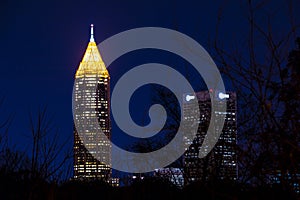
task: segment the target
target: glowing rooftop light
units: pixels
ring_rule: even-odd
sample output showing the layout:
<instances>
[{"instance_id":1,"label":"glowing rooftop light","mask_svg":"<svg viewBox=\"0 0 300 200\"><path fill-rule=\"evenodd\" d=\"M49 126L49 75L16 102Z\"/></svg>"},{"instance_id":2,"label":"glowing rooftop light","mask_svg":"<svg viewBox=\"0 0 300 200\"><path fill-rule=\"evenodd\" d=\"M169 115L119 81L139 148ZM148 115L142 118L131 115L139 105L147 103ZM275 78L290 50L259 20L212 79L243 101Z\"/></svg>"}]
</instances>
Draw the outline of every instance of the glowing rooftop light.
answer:
<instances>
[{"instance_id":1,"label":"glowing rooftop light","mask_svg":"<svg viewBox=\"0 0 300 200\"><path fill-rule=\"evenodd\" d=\"M220 99L229 98L229 94L225 94L221 92L218 94L218 96Z\"/></svg>"},{"instance_id":2,"label":"glowing rooftop light","mask_svg":"<svg viewBox=\"0 0 300 200\"><path fill-rule=\"evenodd\" d=\"M92 24L91 23L91 28L90 32L91 34L90 38L90 42L95 42L94 37L94 33L93 29L94 25Z\"/></svg>"},{"instance_id":3,"label":"glowing rooftop light","mask_svg":"<svg viewBox=\"0 0 300 200\"><path fill-rule=\"evenodd\" d=\"M187 95L186 96L186 101L189 101L195 99L195 96Z\"/></svg>"}]
</instances>

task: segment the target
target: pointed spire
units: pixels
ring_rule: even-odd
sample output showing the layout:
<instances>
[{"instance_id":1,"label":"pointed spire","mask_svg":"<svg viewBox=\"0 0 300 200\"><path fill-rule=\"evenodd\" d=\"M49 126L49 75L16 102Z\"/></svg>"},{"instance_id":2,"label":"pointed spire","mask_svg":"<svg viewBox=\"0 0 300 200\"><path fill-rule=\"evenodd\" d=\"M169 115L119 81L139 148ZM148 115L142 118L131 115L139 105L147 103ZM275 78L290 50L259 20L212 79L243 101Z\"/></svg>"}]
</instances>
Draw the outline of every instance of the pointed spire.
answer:
<instances>
[{"instance_id":1,"label":"pointed spire","mask_svg":"<svg viewBox=\"0 0 300 200\"><path fill-rule=\"evenodd\" d=\"M92 23L91 25L91 31L90 29L91 34L90 38L90 42L95 42L94 37L94 33L93 29L94 25Z\"/></svg>"},{"instance_id":2,"label":"pointed spire","mask_svg":"<svg viewBox=\"0 0 300 200\"><path fill-rule=\"evenodd\" d=\"M109 74L103 61L100 53L96 43L95 42L93 33L93 24L91 24L91 30L90 42L89 42L84 55L76 73L76 78L80 78L87 74L91 75L97 75L103 77L109 78Z\"/></svg>"}]
</instances>

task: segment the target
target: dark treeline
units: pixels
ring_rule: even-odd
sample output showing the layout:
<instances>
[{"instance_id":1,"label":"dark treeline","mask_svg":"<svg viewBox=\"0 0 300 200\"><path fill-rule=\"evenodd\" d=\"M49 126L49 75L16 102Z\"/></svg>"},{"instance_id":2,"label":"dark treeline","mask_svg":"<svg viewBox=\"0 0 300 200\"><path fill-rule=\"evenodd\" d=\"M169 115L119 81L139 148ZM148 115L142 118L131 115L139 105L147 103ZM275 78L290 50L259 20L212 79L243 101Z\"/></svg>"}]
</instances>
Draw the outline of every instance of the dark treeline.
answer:
<instances>
[{"instance_id":1,"label":"dark treeline","mask_svg":"<svg viewBox=\"0 0 300 200\"><path fill-rule=\"evenodd\" d=\"M46 199L50 200L55 199L72 199L77 200L93 198L98 199L153 199L191 199L196 197L203 199L297 199L294 193L282 190L280 187L270 185L263 187L258 187L248 186L226 182L218 182L202 184L200 183L194 183L182 188L177 188L166 180L157 178L146 178L143 180L133 182L130 186L118 187L113 187L102 181L78 181L72 180L59 184L54 182L50 182L40 179L31 179L25 176L21 173L15 173L9 174L1 171L0 180L0 189L1 199Z\"/></svg>"}]
</instances>

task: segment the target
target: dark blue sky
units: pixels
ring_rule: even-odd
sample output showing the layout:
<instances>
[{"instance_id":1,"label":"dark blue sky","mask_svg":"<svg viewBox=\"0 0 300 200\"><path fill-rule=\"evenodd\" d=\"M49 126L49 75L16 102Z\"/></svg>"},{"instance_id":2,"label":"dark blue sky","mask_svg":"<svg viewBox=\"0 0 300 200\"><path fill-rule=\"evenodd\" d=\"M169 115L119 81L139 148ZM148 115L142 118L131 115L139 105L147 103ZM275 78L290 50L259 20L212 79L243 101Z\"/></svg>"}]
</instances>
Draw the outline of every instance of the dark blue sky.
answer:
<instances>
[{"instance_id":1,"label":"dark blue sky","mask_svg":"<svg viewBox=\"0 0 300 200\"><path fill-rule=\"evenodd\" d=\"M92 22L95 26L95 36L97 44L115 34L133 28L149 26L154 26L175 29L191 37L201 44L210 52L208 41L214 38L218 17L222 18L220 39L227 50L237 44L245 45L244 37L247 33L247 16L246 5L240 1L173 1L169 0L165 1L158 0L148 1L135 0L131 1L52 1L40 1L36 0L12 1L6 0L0 2L0 19L1 23L0 40L1 47L0 52L1 67L0 80L0 95L6 98L1 108L1 118L5 118L10 113L14 113L14 119L9 130L11 144L15 144L21 149L26 149L28 145L25 135L29 133L29 111L35 113L40 106L46 105L50 114L54 116L53 124L59 128L62 140L70 137L70 146L72 146L73 125L72 116L72 90L75 72L83 55L89 39L89 27ZM139 56L136 60L133 53L128 59L123 58L124 63L120 61L113 64L109 69L112 80L112 87L120 76L133 66L154 60L179 67L183 61L178 61L170 55L157 56L157 53L146 52L147 57ZM262 9L263 13L274 13L271 20L278 38L289 27L288 18L289 9L286 1L271 1ZM264 14L256 16L259 22L264 23ZM293 7L294 12L300 5L295 1Z\"/></svg>"}]
</instances>

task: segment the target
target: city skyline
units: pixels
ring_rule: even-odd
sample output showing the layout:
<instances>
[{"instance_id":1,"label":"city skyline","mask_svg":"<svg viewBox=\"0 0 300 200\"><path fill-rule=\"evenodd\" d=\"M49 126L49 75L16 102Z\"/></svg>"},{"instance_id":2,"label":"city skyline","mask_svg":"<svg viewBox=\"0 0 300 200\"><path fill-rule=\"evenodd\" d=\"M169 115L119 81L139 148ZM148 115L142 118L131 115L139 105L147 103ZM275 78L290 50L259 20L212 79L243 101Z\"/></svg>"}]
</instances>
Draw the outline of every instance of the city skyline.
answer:
<instances>
[{"instance_id":1,"label":"city skyline","mask_svg":"<svg viewBox=\"0 0 300 200\"><path fill-rule=\"evenodd\" d=\"M95 41L94 34L94 25L91 23L90 34L90 40L86 50L75 75L75 81L73 94L74 130L74 179L82 179L90 180L97 179L104 180L108 182L112 182L111 159L111 146L103 136L107 137L108 141L111 139L110 112L110 76ZM194 171L198 168L203 168L194 157L198 157L199 152L192 150L195 146L201 147L207 131L201 124L209 124L211 103L210 102L210 97L206 95L206 99L200 99L201 93L210 95L210 93L200 92L184 96L183 112L185 124L191 119L192 124L200 120L198 132L192 143L183 138L181 142L187 144L189 149L184 155L184 164L181 168L183 177L186 185L201 178L198 173L194 175L189 171ZM231 174L235 174L235 176L229 179L237 180L237 171L231 172L225 167L226 163L230 161L230 166L234 165L237 170L237 165L235 147L226 145L231 138L236 142L236 133L230 130L236 130L236 111L235 93L228 93L214 92L211 96L218 95L213 101L220 105L214 108L218 112L222 111L221 104L226 104L229 111L230 118L226 117L224 130L228 130L223 132L219 141L213 151L213 156L210 155L209 162L206 167L213 168L220 168L222 175L215 175L222 179L233 176ZM194 113L187 108L196 103L203 117L195 116L186 116ZM94 119L96 113L97 122L96 126L99 126L104 135L100 134L95 128ZM184 132L188 132L191 125L184 127ZM213 131L215 132L219 129L223 130L223 127L215 127ZM222 158L224 154L229 157L223 157L226 159L216 159L216 157ZM228 119L232 119L234 123L228 122ZM196 94L198 101L194 101ZM207 180L208 178L199 179L200 180ZM192 169L192 165L197 168ZM220 96L221 93L226 97ZM206 159L207 158L203 158L199 161ZM222 152L220 150L226 148ZM235 159L229 158L233 156ZM153 172L157 169L152 169ZM117 179L113 180L118 182ZM216 163L223 162L220 164Z\"/></svg>"},{"instance_id":2,"label":"city skyline","mask_svg":"<svg viewBox=\"0 0 300 200\"><path fill-rule=\"evenodd\" d=\"M86 193L85 188L93 188L95 194L99 191L126 199L135 196L144 197L141 191L146 191L147 195L155 195L154 191L167 192L168 198L181 198L199 192L210 197L262 197L266 195L272 197L300 195L300 150L299 124L300 114L299 62L300 54L300 15L298 11L300 2L296 0L284 1L244 1L238 2L224 1L206 2L159 1L143 2L135 0L126 2L120 0L106 1L31 1L4 1L0 6L1 20L3 29L0 33L0 56L1 60L0 89L0 173L3 192L9 198L32 199L35 195L47 197L74 195L77 199L86 195L76 195ZM187 105L202 96L216 92L215 87L224 84L224 89L215 97L223 100L229 97L231 111L213 113L217 116L225 116L224 128L218 143L208 156L199 160L197 154L205 133L210 134L205 128L209 120L209 103L207 97L200 101L200 120L195 119L189 115L198 109ZM173 155L159 151L169 145L182 129L180 121L183 117L189 119L187 129L200 125L199 130L190 132L197 135L195 142L189 139L185 145L191 144L190 149L182 156L183 166L172 162ZM154 173L166 175L164 184L172 182L180 188L175 189L161 184L160 179L151 179L139 171L138 162L148 166L147 173L155 166ZM136 88L127 99L132 90L127 87L130 80L122 81L124 76L139 70L147 73L130 78L135 81L148 80L147 84ZM168 67L181 76L190 84L192 90L184 90L179 78L174 78L174 73L152 72L150 64L160 69ZM198 68L212 72L206 63L215 63L223 81L208 86L218 78L212 74L209 81ZM196 47L183 38L183 34L200 45L210 57L204 63L195 65L194 60L208 57L198 54ZM150 152L156 152L160 159L145 159L139 157L133 162L127 162L132 155L142 154L151 158ZM111 164L114 154L109 150L121 149L116 169ZM99 129L92 130L96 122L91 119L97 119L96 124L104 128L100 132L104 133L97 139ZM212 134L204 145L214 146L216 139ZM219 179L208 182L198 180L211 180L207 173L218 174ZM139 33L127 41L118 36L133 33ZM72 97L77 102L86 101L73 110ZM164 46L173 47L180 46L177 53L167 48L155 48ZM97 100L87 103L94 95L91 88L96 88ZM81 180L88 178L106 180L90 183ZM179 34L163 38L168 29ZM116 36L122 39L115 44L107 41ZM128 103L126 112L115 103ZM151 77L162 80L166 85L151 81ZM74 118L83 126L78 132ZM181 55L182 51L190 53L192 59ZM148 30L153 30L148 36L140 33ZM140 66L147 66L149 70L141 70ZM121 113L126 113L125 117L116 117ZM114 188L118 184L129 187ZM201 155L206 153L205 148L201 148ZM207 167L198 168L206 161ZM179 153L180 146L177 142L176 149ZM219 168L219 172L208 166ZM146 45L142 48L136 48L142 44ZM186 182L188 174L192 178ZM144 188L156 188L149 191ZM113 95L118 90L120 95Z\"/></svg>"},{"instance_id":3,"label":"city skyline","mask_svg":"<svg viewBox=\"0 0 300 200\"><path fill-rule=\"evenodd\" d=\"M124 3L119 2L119 6L94 2L95 6L90 8L89 4L77 3L72 4L73 10L64 9L68 4L54 1L48 5L50 13L58 13L50 19L50 14L43 14L39 8L45 5L37 2L31 4L12 2L3 7L3 13L7 19L4 24L7 28L2 32L3 45L2 52L4 65L9 67L3 69L3 76L1 80L2 90L6 108L11 106L12 110L2 110L6 116L15 115L19 126L11 126L10 141L16 141L17 149L24 150L29 146L22 143L27 138L23 135L28 129L28 115L30 111L37 112L40 106L47 106L57 118L54 122L61 131L60 142L72 139L73 122L71 100L74 74L82 57L81 53L86 49L86 41L89 37L89 32L86 28L87 24L95 23L99 28L96 34L99 42L118 32L126 30L130 27L138 27L152 25L180 30L199 41L205 48L209 48L208 40L215 35L216 22L214 21L218 16L218 10L223 7L220 3L212 4L205 2L200 6L182 5L174 3L171 10L165 10L170 7L168 2L161 2L157 4L145 5L136 2ZM143 57L138 53L132 56L128 54L129 58L118 61L110 67L110 74L114 76L111 80L111 89L121 75L137 64L147 61L164 62L174 67L179 68L177 59L168 55L159 56L150 52ZM225 25L233 29L229 32L238 33L239 37L229 34L222 36L224 42L228 45L235 42L238 37L240 42L246 33L243 28L247 17L239 17L242 11L239 4L230 4L224 7ZM18 46L22 54L19 59L13 59L11 54L13 46ZM276 23L275 30L283 30L288 29L288 24ZM197 29L192 25L193 19L199 19L199 26L207 27ZM192 11L178 17L178 13L182 6L187 10ZM267 8L281 8L284 3L276 2ZM112 9L118 9L118 15L108 20ZM274 21L286 20L285 10ZM112 139L121 137L123 141L129 140L122 134L115 134ZM235 88L226 80L226 86L230 91ZM131 142L118 144L126 149ZM141 116L133 107L132 111L137 115L137 122ZM99 13L96 9L103 6L107 9ZM25 96L21 103L16 101L20 95ZM156 16L150 15L154 9L158 11ZM144 10L145 14L139 16L139 10ZM18 89L21 84L27 91ZM187 65L179 59L181 66ZM177 69L184 74L185 69ZM127 23L122 23L119 19L123 19ZM21 12L25 16L20 18ZM68 23L75 20L77 23ZM113 120L112 127L116 126ZM195 11L199 8L201 12ZM29 28L25 27L27 23ZM172 59L176 61L167 61Z\"/></svg>"}]
</instances>

